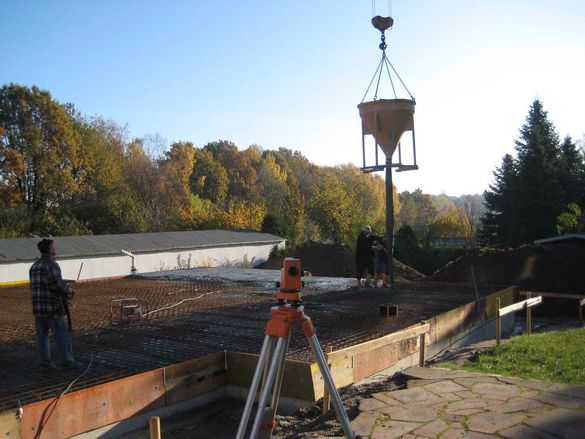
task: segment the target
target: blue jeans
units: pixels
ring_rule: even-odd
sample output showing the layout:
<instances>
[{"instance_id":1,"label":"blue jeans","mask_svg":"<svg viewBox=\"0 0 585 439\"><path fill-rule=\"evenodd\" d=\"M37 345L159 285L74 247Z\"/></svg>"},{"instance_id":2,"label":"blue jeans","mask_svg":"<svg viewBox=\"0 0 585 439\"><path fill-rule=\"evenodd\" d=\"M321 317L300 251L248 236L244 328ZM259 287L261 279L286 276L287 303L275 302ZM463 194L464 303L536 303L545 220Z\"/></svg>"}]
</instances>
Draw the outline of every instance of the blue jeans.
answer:
<instances>
[{"instance_id":1,"label":"blue jeans","mask_svg":"<svg viewBox=\"0 0 585 439\"><path fill-rule=\"evenodd\" d=\"M72 352L68 331L67 324L64 316L49 316L45 317L35 316L36 334L39 358L40 366L51 366L51 355L49 335L49 330L51 330L56 341L60 359L62 365L74 363L75 359Z\"/></svg>"}]
</instances>

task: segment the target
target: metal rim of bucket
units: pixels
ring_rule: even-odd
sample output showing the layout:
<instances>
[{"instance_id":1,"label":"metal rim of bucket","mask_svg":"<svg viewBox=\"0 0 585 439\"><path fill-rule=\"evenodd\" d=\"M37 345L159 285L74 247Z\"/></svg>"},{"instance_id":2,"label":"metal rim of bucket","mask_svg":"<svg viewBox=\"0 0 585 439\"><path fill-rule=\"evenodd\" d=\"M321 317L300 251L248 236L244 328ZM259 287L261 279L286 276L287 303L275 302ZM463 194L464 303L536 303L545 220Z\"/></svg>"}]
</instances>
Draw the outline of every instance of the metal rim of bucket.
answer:
<instances>
[{"instance_id":1,"label":"metal rim of bucket","mask_svg":"<svg viewBox=\"0 0 585 439\"><path fill-rule=\"evenodd\" d=\"M358 105L358 109L360 110L360 113L365 113L373 111L396 110L408 110L414 113L415 105L415 101L410 99L379 99L379 100L363 102Z\"/></svg>"}]
</instances>

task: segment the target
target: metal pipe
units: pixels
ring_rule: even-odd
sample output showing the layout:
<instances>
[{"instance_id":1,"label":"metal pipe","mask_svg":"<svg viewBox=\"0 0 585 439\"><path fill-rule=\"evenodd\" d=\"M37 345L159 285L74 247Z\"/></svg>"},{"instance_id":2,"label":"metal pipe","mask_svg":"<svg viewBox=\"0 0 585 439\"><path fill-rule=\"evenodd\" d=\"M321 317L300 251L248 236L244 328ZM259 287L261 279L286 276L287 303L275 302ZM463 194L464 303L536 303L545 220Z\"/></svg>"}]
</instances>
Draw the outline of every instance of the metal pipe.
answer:
<instances>
[{"instance_id":1,"label":"metal pipe","mask_svg":"<svg viewBox=\"0 0 585 439\"><path fill-rule=\"evenodd\" d=\"M393 289L394 285L394 269L393 256L394 238L393 234L394 222L393 189L392 174L392 158L387 156L386 161L386 248L388 261L388 265L390 284Z\"/></svg>"}]
</instances>

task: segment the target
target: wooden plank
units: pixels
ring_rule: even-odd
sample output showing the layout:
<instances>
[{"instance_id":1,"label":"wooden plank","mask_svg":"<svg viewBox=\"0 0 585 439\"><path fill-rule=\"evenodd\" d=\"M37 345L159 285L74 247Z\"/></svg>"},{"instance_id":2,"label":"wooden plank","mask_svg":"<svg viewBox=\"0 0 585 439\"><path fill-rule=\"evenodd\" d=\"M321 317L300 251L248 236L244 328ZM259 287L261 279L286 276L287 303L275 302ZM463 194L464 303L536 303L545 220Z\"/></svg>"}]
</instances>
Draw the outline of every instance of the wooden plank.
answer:
<instances>
[{"instance_id":1,"label":"wooden plank","mask_svg":"<svg viewBox=\"0 0 585 439\"><path fill-rule=\"evenodd\" d=\"M542 302L542 296L532 298L504 307L500 309L500 316L523 309L527 307L531 307L536 305Z\"/></svg>"},{"instance_id":2,"label":"wooden plank","mask_svg":"<svg viewBox=\"0 0 585 439\"><path fill-rule=\"evenodd\" d=\"M538 296L554 298L563 299L575 299L579 300L584 299L585 301L585 295L581 294L570 294L560 293L540 292L536 292L520 291L519 294L525 296L529 294L529 293L533 295L534 296Z\"/></svg>"},{"instance_id":3,"label":"wooden plank","mask_svg":"<svg viewBox=\"0 0 585 439\"><path fill-rule=\"evenodd\" d=\"M164 396L163 369L158 369L67 394L58 399L54 398L30 404L24 407L24 411L21 423L21 439L32 438L63 438L72 436L98 428L130 417L140 413L163 407L165 400Z\"/></svg>"},{"instance_id":4,"label":"wooden plank","mask_svg":"<svg viewBox=\"0 0 585 439\"><path fill-rule=\"evenodd\" d=\"M0 413L0 437L8 439L20 439L20 421L16 414L16 410L11 410L6 412Z\"/></svg>"},{"instance_id":5,"label":"wooden plank","mask_svg":"<svg viewBox=\"0 0 585 439\"><path fill-rule=\"evenodd\" d=\"M383 337L353 346L335 351L329 354L329 361L333 362L337 361L371 351L385 346L391 344L419 336L419 335L428 333L430 329L430 324L426 324L406 329L402 331L396 332Z\"/></svg>"}]
</instances>

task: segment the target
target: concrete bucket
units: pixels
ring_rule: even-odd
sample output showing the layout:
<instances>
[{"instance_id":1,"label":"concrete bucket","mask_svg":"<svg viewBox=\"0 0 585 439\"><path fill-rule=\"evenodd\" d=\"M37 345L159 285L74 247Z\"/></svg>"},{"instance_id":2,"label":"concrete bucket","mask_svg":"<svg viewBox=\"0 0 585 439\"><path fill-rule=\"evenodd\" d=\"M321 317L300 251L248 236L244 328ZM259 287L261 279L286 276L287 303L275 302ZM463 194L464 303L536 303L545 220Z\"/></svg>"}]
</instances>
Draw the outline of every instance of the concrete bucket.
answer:
<instances>
[{"instance_id":1,"label":"concrete bucket","mask_svg":"<svg viewBox=\"0 0 585 439\"><path fill-rule=\"evenodd\" d=\"M377 143L389 159L392 156L399 142L402 135L405 131L413 131L414 127L413 116L415 108L415 101L410 99L382 99L373 101L364 102L358 105L359 113L362 120L362 135L364 136L368 134L372 135Z\"/></svg>"}]
</instances>

